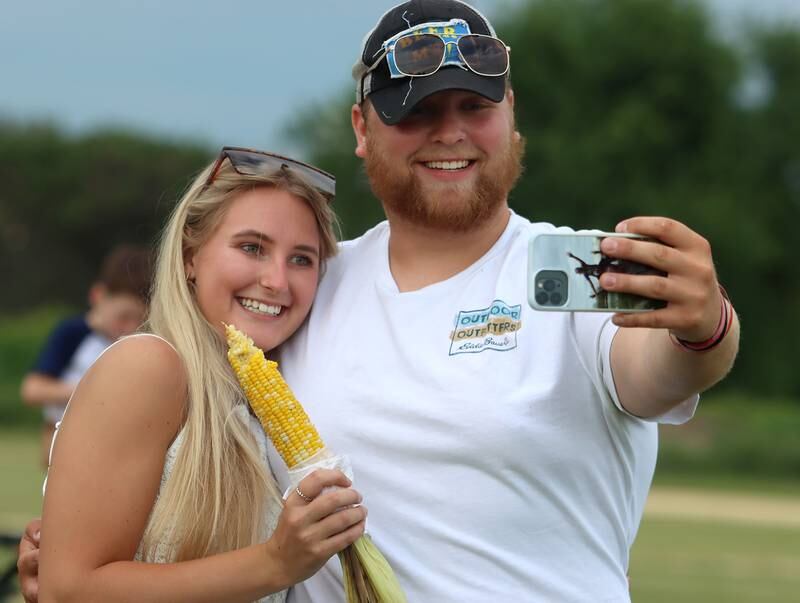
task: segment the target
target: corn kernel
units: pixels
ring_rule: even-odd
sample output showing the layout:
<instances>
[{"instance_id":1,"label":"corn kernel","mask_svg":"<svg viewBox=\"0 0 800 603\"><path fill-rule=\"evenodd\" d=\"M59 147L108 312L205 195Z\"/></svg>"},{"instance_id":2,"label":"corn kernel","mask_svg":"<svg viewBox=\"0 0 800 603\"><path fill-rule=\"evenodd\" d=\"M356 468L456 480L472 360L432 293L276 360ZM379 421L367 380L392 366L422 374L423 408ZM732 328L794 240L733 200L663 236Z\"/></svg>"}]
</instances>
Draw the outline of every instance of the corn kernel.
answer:
<instances>
[{"instance_id":1,"label":"corn kernel","mask_svg":"<svg viewBox=\"0 0 800 603\"><path fill-rule=\"evenodd\" d=\"M302 406L297 400L279 372L277 363L266 359L262 350L256 347L251 339L231 325L226 325L226 334L228 345L228 359L241 385L251 407L271 441L289 468L307 460L324 448L324 443Z\"/></svg>"}]
</instances>

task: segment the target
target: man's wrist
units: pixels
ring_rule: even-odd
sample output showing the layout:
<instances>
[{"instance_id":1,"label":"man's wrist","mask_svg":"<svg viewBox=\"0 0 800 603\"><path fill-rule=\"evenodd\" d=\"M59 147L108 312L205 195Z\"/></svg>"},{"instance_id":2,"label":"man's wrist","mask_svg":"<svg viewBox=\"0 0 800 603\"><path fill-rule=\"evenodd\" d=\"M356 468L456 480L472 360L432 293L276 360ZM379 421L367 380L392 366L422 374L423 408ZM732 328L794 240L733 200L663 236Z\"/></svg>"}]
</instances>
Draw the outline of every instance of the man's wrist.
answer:
<instances>
[{"instance_id":1,"label":"man's wrist","mask_svg":"<svg viewBox=\"0 0 800 603\"><path fill-rule=\"evenodd\" d=\"M679 338L670 332L670 338L673 343L684 350L695 352L707 352L718 346L725 338L732 328L734 316L735 312L725 289L720 284L720 317L716 328L712 335L704 341L689 341Z\"/></svg>"}]
</instances>

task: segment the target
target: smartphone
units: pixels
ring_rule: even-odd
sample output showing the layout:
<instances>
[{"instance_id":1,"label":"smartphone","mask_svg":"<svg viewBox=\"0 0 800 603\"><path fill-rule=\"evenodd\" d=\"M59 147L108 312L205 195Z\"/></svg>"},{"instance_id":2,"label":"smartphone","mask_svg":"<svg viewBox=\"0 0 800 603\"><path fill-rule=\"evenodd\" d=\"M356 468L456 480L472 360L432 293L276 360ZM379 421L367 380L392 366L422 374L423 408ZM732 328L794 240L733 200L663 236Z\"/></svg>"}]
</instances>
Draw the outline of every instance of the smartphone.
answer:
<instances>
[{"instance_id":1,"label":"smartphone","mask_svg":"<svg viewBox=\"0 0 800 603\"><path fill-rule=\"evenodd\" d=\"M606 237L617 237L653 240L640 235L623 233L610 233L599 231L583 231L574 233L543 233L533 236L529 242L527 282L529 304L534 310L584 312L636 312L649 311L665 307L666 302L628 293L611 292L600 288L599 277L606 272L667 276L664 272L636 262L607 256L600 251L600 243Z\"/></svg>"}]
</instances>

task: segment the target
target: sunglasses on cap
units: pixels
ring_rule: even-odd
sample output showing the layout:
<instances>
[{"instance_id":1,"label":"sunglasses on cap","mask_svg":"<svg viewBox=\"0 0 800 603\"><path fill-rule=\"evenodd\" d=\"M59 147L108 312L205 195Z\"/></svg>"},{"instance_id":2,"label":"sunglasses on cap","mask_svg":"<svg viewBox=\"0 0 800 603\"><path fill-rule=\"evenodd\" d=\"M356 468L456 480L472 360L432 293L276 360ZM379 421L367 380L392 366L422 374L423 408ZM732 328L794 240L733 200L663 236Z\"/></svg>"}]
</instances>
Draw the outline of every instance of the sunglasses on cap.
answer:
<instances>
[{"instance_id":1,"label":"sunglasses on cap","mask_svg":"<svg viewBox=\"0 0 800 603\"><path fill-rule=\"evenodd\" d=\"M374 70L385 56L392 77L421 77L433 75L445 64L454 64L465 67L480 76L497 77L505 75L509 69L509 53L511 49L498 38L481 34L447 35L447 39L438 33L412 33L386 42L381 53L368 71Z\"/></svg>"},{"instance_id":2,"label":"sunglasses on cap","mask_svg":"<svg viewBox=\"0 0 800 603\"><path fill-rule=\"evenodd\" d=\"M245 148L225 146L221 151L205 183L206 187L210 186L215 180L225 159L229 161L234 170L239 174L252 176L269 175L283 169L290 170L331 200L335 197L335 177L331 174L316 167L287 157L272 153Z\"/></svg>"}]
</instances>

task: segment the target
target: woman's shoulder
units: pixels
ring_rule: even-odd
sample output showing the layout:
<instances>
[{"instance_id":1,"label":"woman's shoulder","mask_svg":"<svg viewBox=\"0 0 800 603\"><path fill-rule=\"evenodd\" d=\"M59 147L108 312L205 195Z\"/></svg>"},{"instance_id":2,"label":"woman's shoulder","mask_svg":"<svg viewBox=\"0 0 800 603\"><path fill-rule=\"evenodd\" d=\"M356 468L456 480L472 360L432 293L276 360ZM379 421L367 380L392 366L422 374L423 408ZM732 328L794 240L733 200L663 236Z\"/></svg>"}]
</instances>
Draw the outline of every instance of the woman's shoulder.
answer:
<instances>
[{"instance_id":1,"label":"woman's shoulder","mask_svg":"<svg viewBox=\"0 0 800 603\"><path fill-rule=\"evenodd\" d=\"M165 405L179 409L183 407L187 385L186 374L182 360L174 347L163 338L149 334L141 334L120 339L105 350L84 377L78 388L84 387L90 392L101 392L105 395L139 401L136 405L144 410L149 406L158 407Z\"/></svg>"},{"instance_id":2,"label":"woman's shoulder","mask_svg":"<svg viewBox=\"0 0 800 603\"><path fill-rule=\"evenodd\" d=\"M110 365L124 364L128 369L151 371L157 374L171 375L184 372L183 365L179 354L172 344L162 337L148 333L142 333L124 337L109 346L98 360L103 359Z\"/></svg>"},{"instance_id":3,"label":"woman's shoulder","mask_svg":"<svg viewBox=\"0 0 800 603\"><path fill-rule=\"evenodd\" d=\"M104 447L108 450L128 450L140 455L154 445L163 462L163 453L175 437L182 423L185 411L187 384L182 361L176 351L162 339L150 336L137 336L120 340L108 347L84 375L78 384L69 403L60 431L59 439L68 442L67 449L82 450L82 442L92 442L95 447Z\"/></svg>"}]
</instances>

